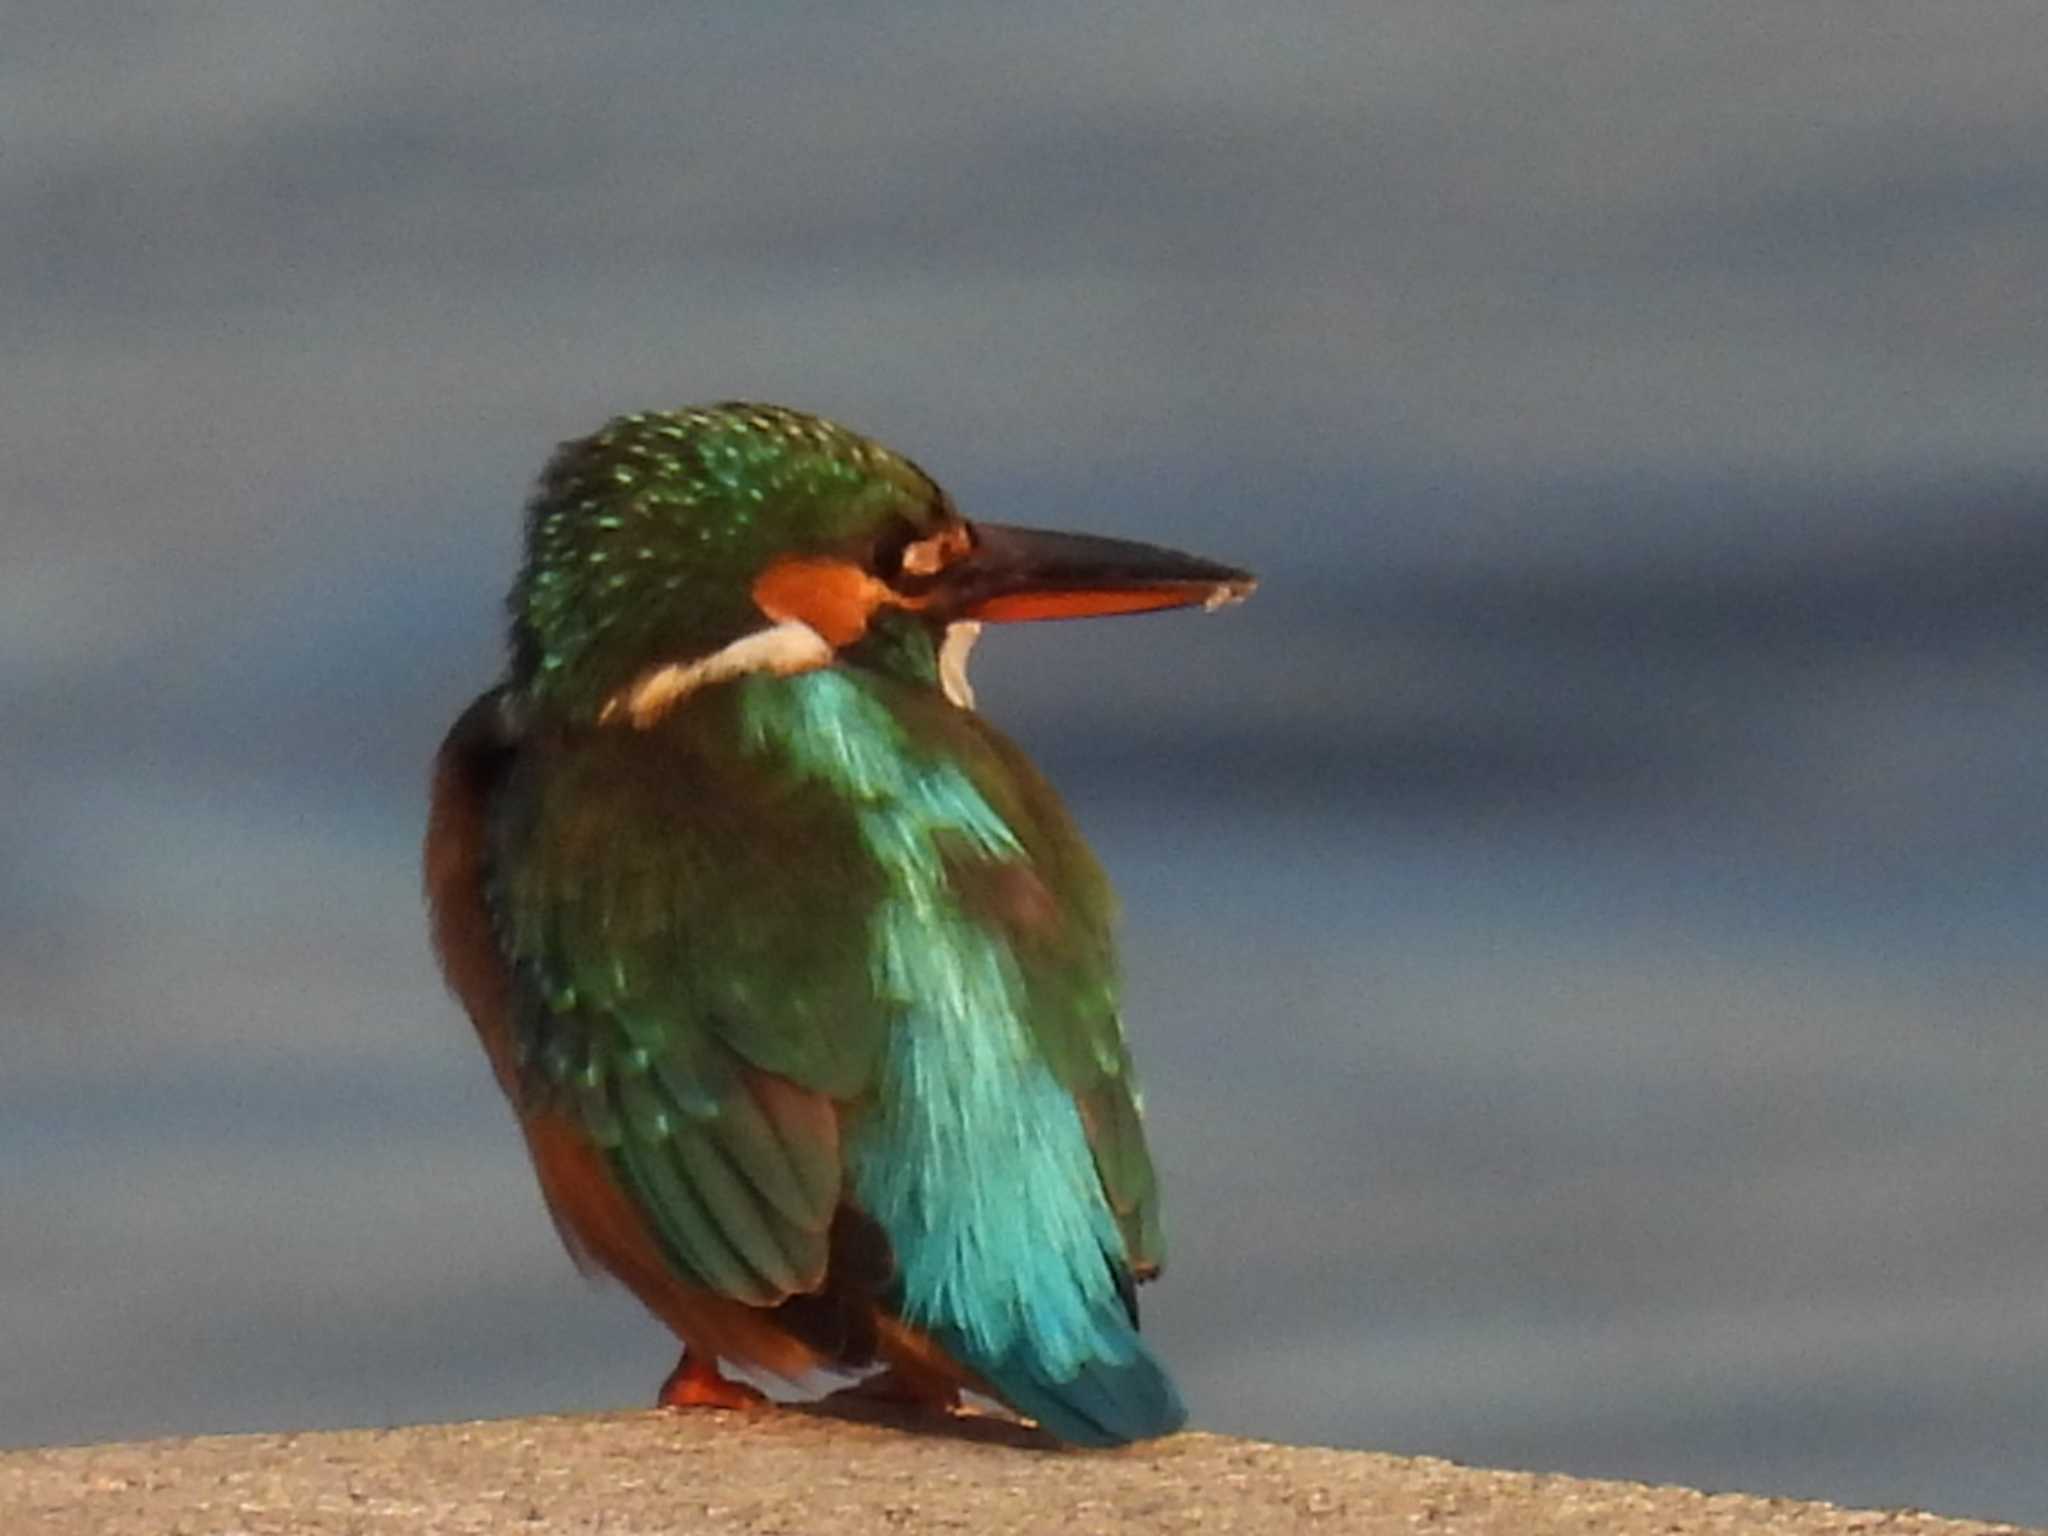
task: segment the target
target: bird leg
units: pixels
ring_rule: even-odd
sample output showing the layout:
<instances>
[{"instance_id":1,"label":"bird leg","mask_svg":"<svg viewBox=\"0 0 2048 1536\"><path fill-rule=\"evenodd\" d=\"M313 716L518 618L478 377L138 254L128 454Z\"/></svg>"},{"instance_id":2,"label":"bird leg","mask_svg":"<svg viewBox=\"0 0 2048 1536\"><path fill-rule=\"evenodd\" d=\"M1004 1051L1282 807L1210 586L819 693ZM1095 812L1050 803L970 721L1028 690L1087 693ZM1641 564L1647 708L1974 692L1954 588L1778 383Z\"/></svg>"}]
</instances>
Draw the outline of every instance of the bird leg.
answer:
<instances>
[{"instance_id":1,"label":"bird leg","mask_svg":"<svg viewBox=\"0 0 2048 1536\"><path fill-rule=\"evenodd\" d=\"M657 1406L674 1409L709 1407L737 1410L747 1410L765 1406L769 1401L764 1393L749 1385L729 1379L722 1374L715 1356L697 1354L686 1347L676 1366L663 1383L657 1401Z\"/></svg>"}]
</instances>

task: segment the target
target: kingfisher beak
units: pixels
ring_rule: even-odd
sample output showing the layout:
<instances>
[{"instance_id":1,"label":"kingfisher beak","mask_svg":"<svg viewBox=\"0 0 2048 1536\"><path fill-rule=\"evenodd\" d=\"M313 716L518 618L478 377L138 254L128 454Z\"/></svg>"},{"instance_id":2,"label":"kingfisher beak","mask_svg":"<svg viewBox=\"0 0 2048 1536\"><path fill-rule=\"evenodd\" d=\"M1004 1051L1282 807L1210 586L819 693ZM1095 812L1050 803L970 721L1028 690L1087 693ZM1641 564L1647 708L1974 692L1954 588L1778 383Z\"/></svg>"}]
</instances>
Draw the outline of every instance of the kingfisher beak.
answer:
<instances>
[{"instance_id":1,"label":"kingfisher beak","mask_svg":"<svg viewBox=\"0 0 2048 1536\"><path fill-rule=\"evenodd\" d=\"M1255 579L1247 572L1163 548L1114 538L975 523L971 551L950 563L935 581L935 604L953 618L998 622L1036 621L1112 615L1199 605L1210 609L1243 600L1254 589Z\"/></svg>"}]
</instances>

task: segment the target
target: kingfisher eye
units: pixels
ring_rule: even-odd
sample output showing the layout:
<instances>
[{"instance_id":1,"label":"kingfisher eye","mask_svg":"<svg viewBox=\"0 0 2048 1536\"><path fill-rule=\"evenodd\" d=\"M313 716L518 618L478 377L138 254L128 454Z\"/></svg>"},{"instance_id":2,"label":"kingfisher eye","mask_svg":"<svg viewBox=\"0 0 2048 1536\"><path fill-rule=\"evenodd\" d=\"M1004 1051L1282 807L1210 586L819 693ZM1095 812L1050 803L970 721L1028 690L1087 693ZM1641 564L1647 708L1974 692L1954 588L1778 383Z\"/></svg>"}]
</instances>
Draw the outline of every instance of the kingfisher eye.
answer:
<instances>
[{"instance_id":1,"label":"kingfisher eye","mask_svg":"<svg viewBox=\"0 0 2048 1536\"><path fill-rule=\"evenodd\" d=\"M899 568L903 574L915 576L932 576L943 568L949 557L943 534L912 542L903 549L899 561Z\"/></svg>"},{"instance_id":2,"label":"kingfisher eye","mask_svg":"<svg viewBox=\"0 0 2048 1536\"><path fill-rule=\"evenodd\" d=\"M965 523L954 522L943 525L935 532L923 533L907 526L891 531L877 546L874 561L875 572L885 580L904 579L914 582L934 577L973 548L973 536Z\"/></svg>"},{"instance_id":3,"label":"kingfisher eye","mask_svg":"<svg viewBox=\"0 0 2048 1536\"><path fill-rule=\"evenodd\" d=\"M918 537L920 530L905 520L897 523L880 535L874 546L870 561L870 568L874 575L886 581L894 579L902 570L905 552Z\"/></svg>"}]
</instances>

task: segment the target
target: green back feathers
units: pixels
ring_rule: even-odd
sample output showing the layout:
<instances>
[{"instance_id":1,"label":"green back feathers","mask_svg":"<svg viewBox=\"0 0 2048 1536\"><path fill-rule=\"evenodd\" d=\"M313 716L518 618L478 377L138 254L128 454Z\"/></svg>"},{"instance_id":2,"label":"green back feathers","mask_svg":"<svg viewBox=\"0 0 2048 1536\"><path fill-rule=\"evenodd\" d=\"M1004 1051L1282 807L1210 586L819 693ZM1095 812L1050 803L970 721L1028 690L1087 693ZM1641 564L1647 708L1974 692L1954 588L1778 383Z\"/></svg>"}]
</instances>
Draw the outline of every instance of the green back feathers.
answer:
<instances>
[{"instance_id":1,"label":"green back feathers","mask_svg":"<svg viewBox=\"0 0 2048 1536\"><path fill-rule=\"evenodd\" d=\"M1106 883L1051 794L1000 735L930 691L842 666L793 678L755 677L707 691L648 732L605 728L538 742L499 800L491 907L525 999L520 1031L526 1094L572 1112L604 1148L681 1269L729 1295L766 1303L817 1283L833 1206L849 1191L897 1246L905 1311L915 1321L970 1330L994 1354L1030 1339L1032 1355L1075 1362L1098 1347L1122 1274L1158 1263L1157 1200L1117 1014ZM847 1127L843 1150L764 1116L746 1082L758 1068L841 1104Z\"/></svg>"}]
</instances>

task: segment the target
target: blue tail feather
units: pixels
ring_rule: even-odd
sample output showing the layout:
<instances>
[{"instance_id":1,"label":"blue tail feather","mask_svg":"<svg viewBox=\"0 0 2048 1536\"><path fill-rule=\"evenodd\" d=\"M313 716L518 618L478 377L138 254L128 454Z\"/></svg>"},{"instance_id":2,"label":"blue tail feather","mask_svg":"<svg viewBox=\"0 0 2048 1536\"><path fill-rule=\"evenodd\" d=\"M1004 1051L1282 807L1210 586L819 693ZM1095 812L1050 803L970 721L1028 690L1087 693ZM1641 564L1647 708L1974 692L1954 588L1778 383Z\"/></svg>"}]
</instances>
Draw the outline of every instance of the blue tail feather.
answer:
<instances>
[{"instance_id":1,"label":"blue tail feather","mask_svg":"<svg viewBox=\"0 0 2048 1536\"><path fill-rule=\"evenodd\" d=\"M1126 1350L1122 1359L1098 1358L1085 1361L1075 1374L1056 1380L1025 1340L998 1360L977 1359L965 1334L953 1329L942 1330L936 1335L942 1345L976 1370L1011 1408L1037 1421L1046 1432L1069 1444L1093 1448L1107 1448L1171 1434L1186 1425L1187 1411L1177 1389L1158 1358L1126 1323L1115 1342Z\"/></svg>"},{"instance_id":2,"label":"blue tail feather","mask_svg":"<svg viewBox=\"0 0 2048 1536\"><path fill-rule=\"evenodd\" d=\"M1177 1391L1126 1311L1132 1261L1072 1085L1054 1071L1053 1039L1095 1039L1094 1011L1110 993L1108 977L1093 969L1088 1022L1035 1012L1051 1005L1028 983L1034 968L1069 962L1022 948L1009 926L980 917L955 886L955 867L965 863L1031 870L1030 842L996 808L967 764L912 748L886 694L869 689L856 670L830 668L787 679L756 676L741 686L746 730L754 748L778 751L789 770L837 790L851 807L882 892L869 918L874 1002L889 1011L887 1041L870 1107L851 1126L841 1151L854 1202L886 1237L897 1264L889 1306L1016 1407L1068 1442L1103 1447L1172 1433L1187 1417ZM1075 916L1076 955L1108 941L1091 916ZM1097 1050L1116 1049L1105 1070L1123 1068L1113 1023Z\"/></svg>"}]
</instances>

